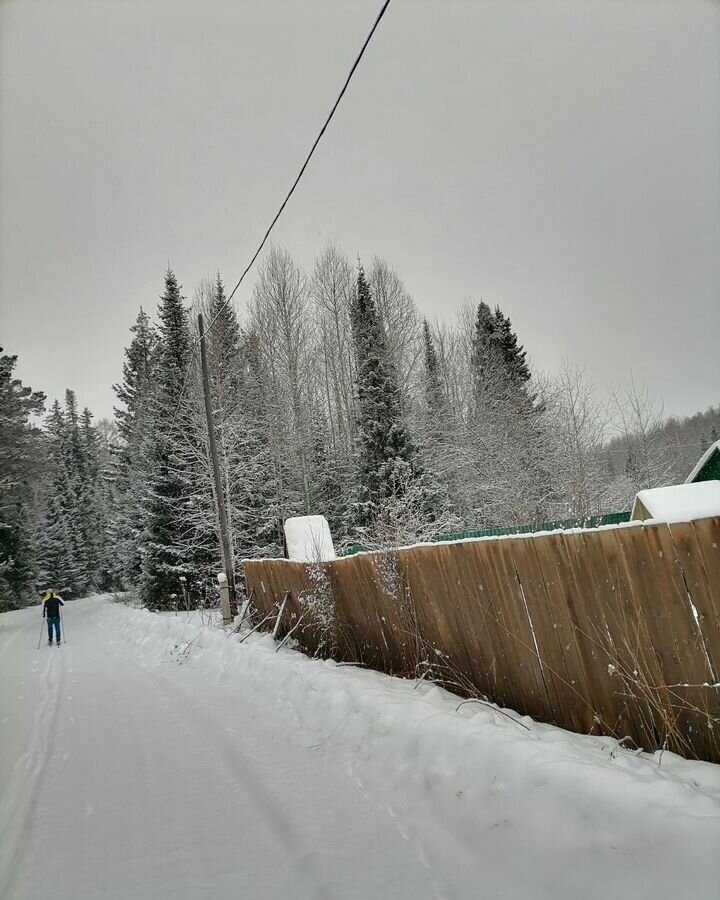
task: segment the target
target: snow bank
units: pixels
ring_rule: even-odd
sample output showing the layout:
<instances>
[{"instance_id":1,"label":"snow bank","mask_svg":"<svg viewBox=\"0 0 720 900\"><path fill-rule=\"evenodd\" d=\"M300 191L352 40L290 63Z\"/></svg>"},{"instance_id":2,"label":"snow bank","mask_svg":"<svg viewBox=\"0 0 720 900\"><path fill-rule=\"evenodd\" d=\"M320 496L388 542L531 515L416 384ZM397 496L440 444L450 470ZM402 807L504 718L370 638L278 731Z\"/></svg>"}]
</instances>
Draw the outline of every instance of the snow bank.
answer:
<instances>
[{"instance_id":1,"label":"snow bank","mask_svg":"<svg viewBox=\"0 0 720 900\"><path fill-rule=\"evenodd\" d=\"M632 514L633 519L640 515L639 503L646 509L652 520L670 523L688 522L697 519L720 516L720 481L711 480L705 482L689 483L642 490L637 495Z\"/></svg>"},{"instance_id":2,"label":"snow bank","mask_svg":"<svg viewBox=\"0 0 720 900\"><path fill-rule=\"evenodd\" d=\"M365 793L389 810L410 838L417 839L413 823L430 821L461 843L497 847L499 865L515 866L506 848L521 849L528 879L527 892L516 896L553 896L548 887L533 893L534 872L547 876L549 847L579 855L562 874L563 889L554 896L588 896L584 855L591 854L603 871L604 890L628 884L620 877L649 854L665 874L642 874L648 890L635 896L679 897L688 886L681 881L693 869L694 896L711 897L720 871L720 766L683 760L667 752L652 755L627 751L610 737L576 735L487 704L465 702L431 684L407 681L330 661L315 661L285 647L278 652L271 637L254 635L239 645L239 637L178 618L107 606L99 609L100 624L133 644L144 666L155 666L174 661L200 670L252 697L262 707L272 705L288 712L286 738L322 752L341 753L348 771Z\"/></svg>"},{"instance_id":3,"label":"snow bank","mask_svg":"<svg viewBox=\"0 0 720 900\"><path fill-rule=\"evenodd\" d=\"M325 517L321 515L310 516L292 517L285 520L284 529L288 558L293 561L306 562L323 562L337 559L328 523Z\"/></svg>"}]
</instances>

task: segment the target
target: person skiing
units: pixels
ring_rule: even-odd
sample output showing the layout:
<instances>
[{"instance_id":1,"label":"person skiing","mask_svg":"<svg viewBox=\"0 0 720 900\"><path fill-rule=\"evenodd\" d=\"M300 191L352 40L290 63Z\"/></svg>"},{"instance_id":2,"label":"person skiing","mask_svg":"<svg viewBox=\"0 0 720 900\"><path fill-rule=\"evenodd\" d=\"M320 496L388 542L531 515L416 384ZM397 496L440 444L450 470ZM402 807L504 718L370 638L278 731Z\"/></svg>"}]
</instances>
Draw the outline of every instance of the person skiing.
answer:
<instances>
[{"instance_id":1,"label":"person skiing","mask_svg":"<svg viewBox=\"0 0 720 900\"><path fill-rule=\"evenodd\" d=\"M53 645L53 629L54 627L57 646L61 644L60 607L64 605L62 598L52 590L48 590L43 601L43 618L47 618L48 636L48 644Z\"/></svg>"}]
</instances>

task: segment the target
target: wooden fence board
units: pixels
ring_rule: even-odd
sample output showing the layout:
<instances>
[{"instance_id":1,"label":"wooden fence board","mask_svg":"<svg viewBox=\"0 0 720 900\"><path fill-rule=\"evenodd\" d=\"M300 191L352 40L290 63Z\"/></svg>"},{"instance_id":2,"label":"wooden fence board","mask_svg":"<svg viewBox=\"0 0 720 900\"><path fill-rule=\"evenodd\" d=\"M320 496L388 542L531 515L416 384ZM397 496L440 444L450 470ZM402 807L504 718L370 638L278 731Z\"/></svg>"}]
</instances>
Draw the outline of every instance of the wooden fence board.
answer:
<instances>
[{"instance_id":1,"label":"wooden fence board","mask_svg":"<svg viewBox=\"0 0 720 900\"><path fill-rule=\"evenodd\" d=\"M508 583L503 567L499 563L495 550L497 545L495 541L476 541L468 548L467 559L472 562L474 591L467 604L468 620L468 636L481 630L487 648L484 652L492 655L492 674L495 686L486 693L500 704L522 710L523 698L515 676L515 668L511 662L514 658L514 649L510 645L513 636L507 632L507 627L499 617L499 610L507 606L507 595L514 587Z\"/></svg>"},{"instance_id":2,"label":"wooden fence board","mask_svg":"<svg viewBox=\"0 0 720 900\"><path fill-rule=\"evenodd\" d=\"M642 541L642 527L609 532L605 538L612 549L608 567L616 587L615 602L609 603L606 613L614 664L617 668L617 693L626 703L633 719L637 724L637 730L630 729L628 733L642 746L653 749L661 745L660 723L657 714L657 699L654 694L639 690L637 686L639 675L642 683L662 682L662 668L660 659L653 644L646 614L648 599L642 586L637 583L638 574L631 558L638 538Z\"/></svg>"},{"instance_id":3,"label":"wooden fence board","mask_svg":"<svg viewBox=\"0 0 720 900\"><path fill-rule=\"evenodd\" d=\"M337 600L337 614L340 621L348 623L358 636L358 648L361 654L360 662L383 671L394 673L402 670L402 662L395 649L389 627L384 627L382 620L382 601L371 554L360 554L348 559L349 566L344 565L344 559L331 563L340 587L340 596Z\"/></svg>"},{"instance_id":4,"label":"wooden fence board","mask_svg":"<svg viewBox=\"0 0 720 900\"><path fill-rule=\"evenodd\" d=\"M417 617L417 621L423 645L423 658L420 662L420 675L427 674L427 668L441 669L447 664L456 667L469 678L473 678L472 652L465 639L458 615L458 607L463 602L462 583L452 562L452 556L447 546L440 544L434 546L417 548L417 553L409 551L403 555L403 565ZM442 654L446 654L450 659L446 662Z\"/></svg>"},{"instance_id":5,"label":"wooden fence board","mask_svg":"<svg viewBox=\"0 0 720 900\"><path fill-rule=\"evenodd\" d=\"M446 665L449 682L454 679L463 684L463 677L477 686L482 694L492 697L501 703L506 702L508 680L498 681L498 672L503 679L505 674L498 665L499 641L495 630L487 620L477 600L477 596L486 577L474 553L469 547L459 553L457 543L428 548L431 552L423 555L424 568L423 579L428 587L428 593L436 596L435 604L446 607L441 617L446 620L450 632L449 643L439 649L447 656L436 660L441 670ZM436 579L441 566L448 578L456 584L452 595L458 599L456 603L442 595L443 584Z\"/></svg>"},{"instance_id":6,"label":"wooden fence board","mask_svg":"<svg viewBox=\"0 0 720 900\"><path fill-rule=\"evenodd\" d=\"M666 592L662 597L667 613L666 623L672 635L679 673L685 680L693 683L706 681L713 678L713 668L697 614L701 608L705 608L710 591L701 553L690 523L674 525L669 529L658 528L647 531L647 537L652 546L656 576L662 591Z\"/></svg>"},{"instance_id":7,"label":"wooden fence board","mask_svg":"<svg viewBox=\"0 0 720 900\"><path fill-rule=\"evenodd\" d=\"M552 718L552 706L539 657L535 647L531 628L511 549L512 540L492 542L493 553L497 566L502 570L506 590L494 605L494 613L506 635L508 663L518 690L519 697L517 710L525 714L548 721Z\"/></svg>"},{"instance_id":8,"label":"wooden fence board","mask_svg":"<svg viewBox=\"0 0 720 900\"><path fill-rule=\"evenodd\" d=\"M617 643L638 626L637 615L618 560L619 548L614 531L583 533L585 551L582 555L593 587L595 598L592 615L588 617L587 626L594 646L608 676L607 693L602 692L609 705L602 720L609 733L618 738L630 735L640 744L651 747L655 739L653 723L648 717L647 705L626 696L627 690L616 673L617 659L625 653L625 648Z\"/></svg>"},{"instance_id":9,"label":"wooden fence board","mask_svg":"<svg viewBox=\"0 0 720 900\"><path fill-rule=\"evenodd\" d=\"M511 540L510 549L514 565L527 607L533 639L533 645L537 645L538 656L553 714L551 722L572 728L572 716L569 711L575 707L575 697L570 686L564 658L556 635L544 577L538 558L534 538L523 537Z\"/></svg>"},{"instance_id":10,"label":"wooden fence board","mask_svg":"<svg viewBox=\"0 0 720 900\"><path fill-rule=\"evenodd\" d=\"M607 631L603 608L603 601L609 579L607 571L594 570L591 566L592 552L588 552L583 533L571 533L561 536L568 567L568 576L573 591L566 596L569 616L572 623L579 656L581 660L586 681L586 700L592 709L594 726L600 726L605 733L615 734L619 716L619 705L608 669L608 656L602 640ZM627 734L626 730L616 736L620 737Z\"/></svg>"},{"instance_id":11,"label":"wooden fence board","mask_svg":"<svg viewBox=\"0 0 720 900\"><path fill-rule=\"evenodd\" d=\"M674 751L687 753L686 733L697 727L697 717L692 713L685 713L678 706L676 699L666 685L681 678L679 658L672 629L673 612L676 619L680 619L682 612L674 586L665 579L669 571L656 551L652 553L649 537L658 526L648 528L624 529L617 537L622 550L620 561L626 576L626 589L632 597L632 607L638 629L623 636L635 640L635 644L626 645L627 654L620 657L624 664L623 682L628 698L634 698L645 713L654 740L649 747L667 746ZM664 569L664 575L658 576L658 571Z\"/></svg>"},{"instance_id":12,"label":"wooden fence board","mask_svg":"<svg viewBox=\"0 0 720 900\"><path fill-rule=\"evenodd\" d=\"M552 623L552 633L542 633L539 642L542 648L552 643L554 637L559 655L563 661L563 672L567 681L567 686L574 696L569 720L574 730L587 733L595 727L595 711L590 699L591 693L581 657L578 651L578 643L575 628L569 613L569 605L573 603L577 588L566 553L561 534L548 534L534 543L545 584L548 606Z\"/></svg>"},{"instance_id":13,"label":"wooden fence board","mask_svg":"<svg viewBox=\"0 0 720 900\"><path fill-rule=\"evenodd\" d=\"M716 518L689 523L673 524L670 529L672 547L676 552L689 596L686 605L695 607L690 613L691 634L684 642L685 655L684 676L689 687L671 689L676 699L697 711L701 721L699 725L691 719L691 727L694 731L691 743L700 758L720 758L720 689L717 685L720 680L720 591L717 586L720 579L720 519Z\"/></svg>"},{"instance_id":14,"label":"wooden fence board","mask_svg":"<svg viewBox=\"0 0 720 900\"><path fill-rule=\"evenodd\" d=\"M706 627L702 628L710 649L716 673L720 676L720 618L720 516L709 519L700 520L692 522L692 529L696 540L700 548L708 580L709 590L707 597Z\"/></svg>"},{"instance_id":15,"label":"wooden fence board","mask_svg":"<svg viewBox=\"0 0 720 900\"><path fill-rule=\"evenodd\" d=\"M335 610L334 642L337 648L337 655L339 659L350 662L359 662L373 666L373 662L365 659L364 646L368 638L367 630L364 619L364 609L362 605L349 602L345 586L355 568L349 571L349 567L338 568L335 562L328 563L327 572L331 587ZM374 667L378 668L383 664L378 656L374 661ZM343 576L343 571L347 571L347 578Z\"/></svg>"},{"instance_id":16,"label":"wooden fence board","mask_svg":"<svg viewBox=\"0 0 720 900\"><path fill-rule=\"evenodd\" d=\"M703 645L714 680L720 678L720 593L717 586L720 581L720 519L673 524L670 529L673 551L677 553L678 563L682 568L689 596L697 611Z\"/></svg>"},{"instance_id":17,"label":"wooden fence board","mask_svg":"<svg viewBox=\"0 0 720 900\"><path fill-rule=\"evenodd\" d=\"M705 742L713 736L706 729L707 712L703 709L704 699L696 696L697 688L681 686L701 683L711 677L701 633L693 614L684 576L675 551L675 543L668 527L644 528L647 551L643 573L646 590L646 607L651 636L657 656L661 659L664 679L655 694L670 704L657 711L663 742L676 751L688 755L705 755L710 751Z\"/></svg>"}]
</instances>

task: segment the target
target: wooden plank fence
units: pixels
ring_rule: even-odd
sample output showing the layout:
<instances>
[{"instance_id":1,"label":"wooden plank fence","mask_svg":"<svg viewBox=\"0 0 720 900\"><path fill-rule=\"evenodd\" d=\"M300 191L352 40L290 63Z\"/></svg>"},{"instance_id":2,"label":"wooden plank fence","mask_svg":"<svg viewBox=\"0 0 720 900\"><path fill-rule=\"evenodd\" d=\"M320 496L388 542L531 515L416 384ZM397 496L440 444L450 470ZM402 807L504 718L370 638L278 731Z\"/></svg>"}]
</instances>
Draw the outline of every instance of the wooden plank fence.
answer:
<instances>
[{"instance_id":1,"label":"wooden plank fence","mask_svg":"<svg viewBox=\"0 0 720 900\"><path fill-rule=\"evenodd\" d=\"M305 652L363 664L391 674L415 678L428 676L463 696L480 695L525 714L582 733L601 733L627 738L647 750L666 748L686 756L720 763L720 517L673 525L636 523L582 531L513 536L424 545L345 557L329 563L306 564L282 560L245 561L245 577L257 616L274 629L282 600L289 594L277 635L292 634Z\"/></svg>"}]
</instances>

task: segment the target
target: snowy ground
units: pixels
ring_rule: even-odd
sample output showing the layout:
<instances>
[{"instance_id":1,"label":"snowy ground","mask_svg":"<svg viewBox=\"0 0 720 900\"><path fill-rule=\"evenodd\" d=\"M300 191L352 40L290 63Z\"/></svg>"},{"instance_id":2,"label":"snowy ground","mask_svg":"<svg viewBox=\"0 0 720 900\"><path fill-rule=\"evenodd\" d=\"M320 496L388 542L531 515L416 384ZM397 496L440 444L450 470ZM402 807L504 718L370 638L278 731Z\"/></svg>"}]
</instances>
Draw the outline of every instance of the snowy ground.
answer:
<instances>
[{"instance_id":1,"label":"snowy ground","mask_svg":"<svg viewBox=\"0 0 720 900\"><path fill-rule=\"evenodd\" d=\"M284 648L277 654L269 638L238 639L181 617L158 617L97 598L65 605L68 644L36 650L40 621L39 609L0 615L0 896L5 900L227 900L239 898L545 898L554 900L615 897L717 900L720 878L720 767L628 753L608 739L578 736L469 703L456 712L457 700L429 685L404 682L359 669L312 661Z\"/></svg>"}]
</instances>

